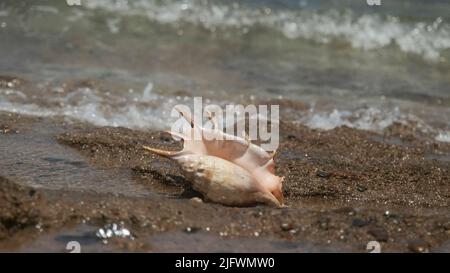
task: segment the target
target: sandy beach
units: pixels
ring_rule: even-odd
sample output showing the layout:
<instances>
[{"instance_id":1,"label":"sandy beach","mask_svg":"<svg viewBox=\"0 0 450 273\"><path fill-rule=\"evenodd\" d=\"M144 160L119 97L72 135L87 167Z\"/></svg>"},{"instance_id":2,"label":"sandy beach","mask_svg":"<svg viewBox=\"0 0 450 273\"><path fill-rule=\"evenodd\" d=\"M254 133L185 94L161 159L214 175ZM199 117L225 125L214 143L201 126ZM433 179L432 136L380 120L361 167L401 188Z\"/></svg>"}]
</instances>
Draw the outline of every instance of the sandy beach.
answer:
<instances>
[{"instance_id":1,"label":"sandy beach","mask_svg":"<svg viewBox=\"0 0 450 273\"><path fill-rule=\"evenodd\" d=\"M140 146L145 145L176 150L182 146L165 133L106 127L97 127L79 123L69 124L58 118L36 118L2 112L0 140L3 157L0 162L2 172L16 165L18 174L13 179L1 178L0 247L3 251L31 251L35 250L64 251L64 236L90 242L87 247L92 251L191 251L301 251L342 251L365 252L368 241L379 241L383 251L418 252L449 251L450 217L448 210L450 199L450 166L449 155L450 145L413 138L409 128L394 126L384 135L344 127L329 131L312 130L302 126L282 123L280 148L275 158L277 174L286 177L284 186L287 208L277 209L264 206L242 208L202 202L186 181L176 163L145 151ZM61 156L34 158L57 168L66 165L76 168L66 178L68 186L73 182L70 177L88 175L87 165L111 174L108 181L87 181L75 189L62 185L53 185L54 189L26 186L26 178L20 176L20 165L26 164L22 149L37 151L46 137L53 139L52 145L81 155L81 160L71 161ZM113 238L104 245L94 232L100 228L114 222L131 230L134 238ZM7 139L19 139L27 139L21 148L5 145ZM122 179L128 180L129 188L121 192L116 189ZM48 136L42 137L42 128L59 128ZM115 180L115 172L121 173L126 177ZM207 240L210 244L198 244L195 240ZM170 240L157 240L163 236L170 236ZM243 245L240 240L248 242Z\"/></svg>"},{"instance_id":2,"label":"sandy beach","mask_svg":"<svg viewBox=\"0 0 450 273\"><path fill-rule=\"evenodd\" d=\"M185 0L90 0L71 6L61 0L5 1L0 6L0 252L68 252L77 250L84 252L450 252L450 3L446 0L385 0L378 6L361 0L327 1L269 0L265 1ZM276 175L285 177L283 187L286 208L274 208L260 204L248 207L227 206L207 201L191 187L190 181L175 162L144 150L142 146L171 150L181 150L182 144L165 133L176 120L171 114L176 104L191 107L199 97L205 105L216 105L223 109L228 105L279 106L279 145L274 158Z\"/></svg>"}]
</instances>

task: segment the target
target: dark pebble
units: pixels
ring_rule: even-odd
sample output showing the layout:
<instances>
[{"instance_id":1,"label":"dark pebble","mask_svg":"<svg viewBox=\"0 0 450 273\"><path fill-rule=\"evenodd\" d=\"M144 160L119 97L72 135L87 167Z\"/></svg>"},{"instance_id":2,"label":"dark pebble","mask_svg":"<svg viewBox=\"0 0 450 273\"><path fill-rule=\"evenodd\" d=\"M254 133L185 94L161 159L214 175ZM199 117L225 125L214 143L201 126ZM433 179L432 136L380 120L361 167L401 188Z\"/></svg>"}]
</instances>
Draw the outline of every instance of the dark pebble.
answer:
<instances>
[{"instance_id":1,"label":"dark pebble","mask_svg":"<svg viewBox=\"0 0 450 273\"><path fill-rule=\"evenodd\" d=\"M367 187L366 187L362 185L358 184L356 187L356 188L359 192L363 192L367 190Z\"/></svg>"},{"instance_id":2,"label":"dark pebble","mask_svg":"<svg viewBox=\"0 0 450 273\"><path fill-rule=\"evenodd\" d=\"M372 235L376 240L381 242L385 242L387 241L389 237L388 233L384 228L380 228L376 227L377 228L372 228L368 230L368 234Z\"/></svg>"},{"instance_id":3,"label":"dark pebble","mask_svg":"<svg viewBox=\"0 0 450 273\"><path fill-rule=\"evenodd\" d=\"M317 171L316 175L319 177L324 178L329 178L331 175L332 174L324 171Z\"/></svg>"},{"instance_id":4,"label":"dark pebble","mask_svg":"<svg viewBox=\"0 0 450 273\"><path fill-rule=\"evenodd\" d=\"M355 227L363 227L367 225L369 223L365 220L360 218L354 218L352 222L352 226Z\"/></svg>"}]
</instances>

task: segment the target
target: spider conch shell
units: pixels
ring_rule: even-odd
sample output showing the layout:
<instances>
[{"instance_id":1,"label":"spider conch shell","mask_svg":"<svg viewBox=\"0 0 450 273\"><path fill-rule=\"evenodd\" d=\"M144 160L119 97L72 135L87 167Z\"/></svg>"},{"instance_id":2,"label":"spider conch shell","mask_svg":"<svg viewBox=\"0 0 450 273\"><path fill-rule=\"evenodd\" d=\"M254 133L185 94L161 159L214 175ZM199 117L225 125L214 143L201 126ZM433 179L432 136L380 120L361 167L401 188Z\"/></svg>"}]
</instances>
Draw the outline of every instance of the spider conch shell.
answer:
<instances>
[{"instance_id":1,"label":"spider conch shell","mask_svg":"<svg viewBox=\"0 0 450 273\"><path fill-rule=\"evenodd\" d=\"M194 189L202 193L205 198L211 201L227 205L245 206L260 203L264 203L272 206L281 207L283 203L282 182L284 178L275 175L275 165L273 159L274 153L270 154L260 147L252 143L246 138L242 138L227 134L218 129L217 122L212 118L214 129L203 128L193 122L190 116L179 110L178 111L191 125L190 135L172 132L168 132L183 139L183 151L166 151L144 146L143 148L160 155L168 157L178 162L191 182ZM194 132L201 136L201 140L194 139Z\"/></svg>"}]
</instances>

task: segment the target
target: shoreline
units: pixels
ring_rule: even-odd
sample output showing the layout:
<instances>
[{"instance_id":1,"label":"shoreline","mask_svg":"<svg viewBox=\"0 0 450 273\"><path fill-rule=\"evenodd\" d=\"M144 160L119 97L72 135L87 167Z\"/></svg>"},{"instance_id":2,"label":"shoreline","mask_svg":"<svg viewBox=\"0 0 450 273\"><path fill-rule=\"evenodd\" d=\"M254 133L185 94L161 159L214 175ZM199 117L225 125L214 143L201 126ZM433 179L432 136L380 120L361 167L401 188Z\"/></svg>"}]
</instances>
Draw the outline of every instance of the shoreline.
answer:
<instances>
[{"instance_id":1,"label":"shoreline","mask_svg":"<svg viewBox=\"0 0 450 273\"><path fill-rule=\"evenodd\" d=\"M143 144L170 149L179 149L180 145L164 134L153 131L141 131L122 128L97 127L81 123L68 123L60 118L37 118L1 112L0 144L9 158L0 161L3 170L13 162L15 156L20 162L21 150L2 141L17 139L32 156L34 147L39 154L38 144L49 141L44 148L57 147L58 151L70 159L39 157L32 164L46 164L54 173L21 174L19 164L14 175L2 173L2 194L11 197L3 200L20 200L15 214L3 209L0 219L24 219L24 224L8 225L2 220L0 251L18 251L31 248L40 238L54 234L84 224L90 225L91 239L97 242L89 251L103 251L105 247L92 231L93 227L100 228L105 224L122 223L135 235L135 239L113 239L106 249L110 251L170 251L170 244L179 246L188 238L203 237L205 232L213 245L220 246L224 241L229 243L222 248L247 250L238 247L239 239L248 240L246 244L270 251L339 251L366 252L366 244L373 240L379 241L383 251L405 252L450 251L450 217L447 210L450 205L450 144L416 139L413 131L398 125L382 134L341 127L329 131L313 130L303 126L282 122L280 126L280 147L275 158L277 174L285 176L284 191L288 209L275 209L263 206L239 208L198 201L198 195L190 189L176 165L170 161L139 149ZM51 241L46 248L64 250L64 243ZM212 247L208 250L192 243L193 251L220 251ZM174 240L150 238L170 237L173 232L183 235ZM35 190L41 201L35 200L26 193ZM274 246L277 241L283 246L278 249ZM66 173L65 178L61 180L58 175ZM261 247L264 241L274 242ZM17 182L24 188L16 189Z\"/></svg>"}]
</instances>

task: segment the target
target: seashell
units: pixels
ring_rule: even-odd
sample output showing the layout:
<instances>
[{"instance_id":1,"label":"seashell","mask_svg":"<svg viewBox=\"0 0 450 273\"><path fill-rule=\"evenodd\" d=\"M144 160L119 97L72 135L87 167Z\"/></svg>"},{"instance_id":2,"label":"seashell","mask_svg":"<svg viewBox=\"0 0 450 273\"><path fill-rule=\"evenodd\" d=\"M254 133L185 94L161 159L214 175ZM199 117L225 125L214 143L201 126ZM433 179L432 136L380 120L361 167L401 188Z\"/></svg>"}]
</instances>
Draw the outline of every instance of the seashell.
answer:
<instances>
[{"instance_id":1,"label":"seashell","mask_svg":"<svg viewBox=\"0 0 450 273\"><path fill-rule=\"evenodd\" d=\"M254 144L246 137L242 138L225 133L217 128L217 123L214 118L210 117L214 124L214 129L203 128L196 124L188 114L178 111L190 124L191 130L181 133L167 132L184 140L182 151L166 151L144 146L143 148L160 155L168 157L178 162L191 182L194 189L200 192L207 199L221 204L242 206L253 205L257 203L263 203L281 208L283 202L282 185L283 177L275 176L275 165L273 159L274 153L270 154L260 147ZM201 136L200 140L195 139L194 135Z\"/></svg>"}]
</instances>

